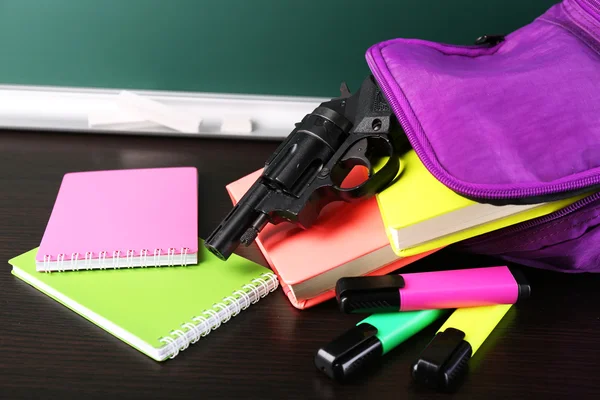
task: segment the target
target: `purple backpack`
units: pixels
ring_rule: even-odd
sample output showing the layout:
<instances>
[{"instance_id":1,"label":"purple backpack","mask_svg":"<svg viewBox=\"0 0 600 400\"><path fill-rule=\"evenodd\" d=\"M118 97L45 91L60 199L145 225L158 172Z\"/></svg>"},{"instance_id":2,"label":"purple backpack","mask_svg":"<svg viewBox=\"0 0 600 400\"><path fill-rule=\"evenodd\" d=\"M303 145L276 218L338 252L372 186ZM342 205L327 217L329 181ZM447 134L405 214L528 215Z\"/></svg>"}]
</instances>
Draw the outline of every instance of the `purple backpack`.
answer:
<instances>
[{"instance_id":1,"label":"purple backpack","mask_svg":"<svg viewBox=\"0 0 600 400\"><path fill-rule=\"evenodd\" d=\"M414 150L430 172L442 183L457 193L476 201L500 205L547 202L585 193L594 193L555 213L467 240L455 245L459 250L492 256L524 265L567 272L600 272L600 192L600 156L600 0L563 0L527 25L505 36L482 36L474 46L451 45L412 39L396 39L378 43L368 50L367 59L369 66L405 131Z\"/></svg>"}]
</instances>

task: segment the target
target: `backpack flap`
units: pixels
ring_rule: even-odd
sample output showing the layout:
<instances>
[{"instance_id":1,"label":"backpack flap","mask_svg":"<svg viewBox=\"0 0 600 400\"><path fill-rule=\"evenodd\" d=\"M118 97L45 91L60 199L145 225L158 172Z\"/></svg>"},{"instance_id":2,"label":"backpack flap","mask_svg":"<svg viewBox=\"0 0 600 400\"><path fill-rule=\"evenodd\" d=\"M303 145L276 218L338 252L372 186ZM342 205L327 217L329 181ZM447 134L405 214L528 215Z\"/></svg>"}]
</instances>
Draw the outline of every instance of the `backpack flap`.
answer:
<instances>
[{"instance_id":1,"label":"backpack flap","mask_svg":"<svg viewBox=\"0 0 600 400\"><path fill-rule=\"evenodd\" d=\"M429 171L440 181L458 194L478 202L497 204L528 204L553 201L600 190L600 2L596 0L564 0L527 25L507 35L484 40L473 46L459 46L414 39L395 39L376 44L367 51L367 60L370 68L401 124L415 152Z\"/></svg>"}]
</instances>

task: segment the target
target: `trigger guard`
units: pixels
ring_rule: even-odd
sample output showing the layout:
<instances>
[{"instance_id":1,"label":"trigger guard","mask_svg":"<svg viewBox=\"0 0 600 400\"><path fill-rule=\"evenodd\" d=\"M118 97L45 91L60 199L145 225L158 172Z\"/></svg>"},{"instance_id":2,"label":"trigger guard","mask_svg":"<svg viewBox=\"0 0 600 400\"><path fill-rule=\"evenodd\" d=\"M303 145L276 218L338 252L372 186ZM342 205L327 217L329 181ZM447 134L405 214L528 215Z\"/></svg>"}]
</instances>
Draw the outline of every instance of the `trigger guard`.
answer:
<instances>
[{"instance_id":1,"label":"trigger guard","mask_svg":"<svg viewBox=\"0 0 600 400\"><path fill-rule=\"evenodd\" d=\"M360 164L368 168L369 172L369 177L362 183L353 187L347 188L342 188L335 184L333 188L344 201L350 202L358 200L365 197L369 197L376 194L391 184L396 178L401 167L399 158L394 149L392 143L379 136L374 136L369 139L378 139L384 141L386 146L387 154L382 156L389 158L386 163L380 170L373 174L372 165L370 161L366 156L364 159L357 158L361 161L366 161L368 165ZM352 147L364 139L368 140L369 136L357 141Z\"/></svg>"}]
</instances>

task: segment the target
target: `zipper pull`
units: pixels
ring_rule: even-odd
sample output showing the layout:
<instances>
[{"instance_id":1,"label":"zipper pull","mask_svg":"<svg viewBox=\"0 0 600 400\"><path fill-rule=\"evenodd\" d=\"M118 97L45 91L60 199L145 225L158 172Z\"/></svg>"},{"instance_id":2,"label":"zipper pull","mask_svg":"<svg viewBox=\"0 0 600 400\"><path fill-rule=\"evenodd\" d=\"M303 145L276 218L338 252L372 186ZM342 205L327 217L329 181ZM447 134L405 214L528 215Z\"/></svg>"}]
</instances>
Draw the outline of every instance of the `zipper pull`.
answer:
<instances>
[{"instance_id":1,"label":"zipper pull","mask_svg":"<svg viewBox=\"0 0 600 400\"><path fill-rule=\"evenodd\" d=\"M487 45L494 46L501 42L505 40L505 35L483 35L476 39L475 44L476 45Z\"/></svg>"}]
</instances>

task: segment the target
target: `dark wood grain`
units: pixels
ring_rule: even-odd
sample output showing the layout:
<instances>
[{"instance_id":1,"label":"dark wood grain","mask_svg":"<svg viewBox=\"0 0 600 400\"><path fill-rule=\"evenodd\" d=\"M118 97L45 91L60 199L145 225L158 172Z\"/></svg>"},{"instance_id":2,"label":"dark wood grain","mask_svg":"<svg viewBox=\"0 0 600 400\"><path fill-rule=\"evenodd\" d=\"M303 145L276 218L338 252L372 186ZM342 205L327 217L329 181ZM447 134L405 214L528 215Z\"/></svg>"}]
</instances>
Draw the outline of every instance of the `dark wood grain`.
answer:
<instances>
[{"instance_id":1,"label":"dark wood grain","mask_svg":"<svg viewBox=\"0 0 600 400\"><path fill-rule=\"evenodd\" d=\"M600 275L565 275L544 271L526 270L534 288L534 297L511 310L472 360L468 378L458 393L452 396L436 394L412 386L408 367L440 325L433 325L388 354L381 366L355 383L341 385L330 381L313 368L313 357L317 348L357 322L362 317L339 314L333 301L302 311L294 309L280 290L267 297L170 361L158 364L12 276L7 260L38 245L53 204L63 174L73 171L124 168L192 165L198 168L200 181L199 196L199 232L204 238L231 206L224 188L225 184L257 169L276 147L277 143L197 139L20 132L0 132L0 257L4 263L0 270L0 398L104 398L225 398L332 399L345 398L400 399L449 398L526 398L535 394L542 398L600 398L600 312L598 291ZM407 268L406 271L433 269L437 267L491 265L495 260L463 256L445 250ZM256 249L247 249L240 253L264 263Z\"/></svg>"}]
</instances>

